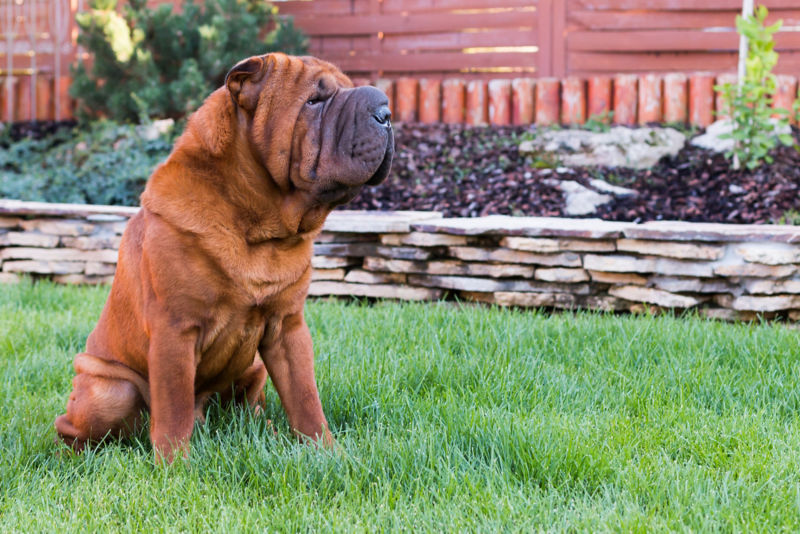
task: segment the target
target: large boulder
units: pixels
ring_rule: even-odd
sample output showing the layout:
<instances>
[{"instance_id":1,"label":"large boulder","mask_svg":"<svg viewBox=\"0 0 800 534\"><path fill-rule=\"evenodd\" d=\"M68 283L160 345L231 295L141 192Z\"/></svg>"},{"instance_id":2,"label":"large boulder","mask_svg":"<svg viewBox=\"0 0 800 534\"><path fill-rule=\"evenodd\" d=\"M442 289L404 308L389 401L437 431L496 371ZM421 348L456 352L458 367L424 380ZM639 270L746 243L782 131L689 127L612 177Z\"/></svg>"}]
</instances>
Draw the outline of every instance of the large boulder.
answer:
<instances>
[{"instance_id":1,"label":"large boulder","mask_svg":"<svg viewBox=\"0 0 800 534\"><path fill-rule=\"evenodd\" d=\"M672 128L631 128L618 126L602 132L572 129L562 130L547 130L537 134L535 139L521 143L519 147L521 155L545 159L556 158L560 164L569 167L596 166L644 169L652 167L663 157L676 155L684 146L686 139L685 135Z\"/></svg>"}]
</instances>

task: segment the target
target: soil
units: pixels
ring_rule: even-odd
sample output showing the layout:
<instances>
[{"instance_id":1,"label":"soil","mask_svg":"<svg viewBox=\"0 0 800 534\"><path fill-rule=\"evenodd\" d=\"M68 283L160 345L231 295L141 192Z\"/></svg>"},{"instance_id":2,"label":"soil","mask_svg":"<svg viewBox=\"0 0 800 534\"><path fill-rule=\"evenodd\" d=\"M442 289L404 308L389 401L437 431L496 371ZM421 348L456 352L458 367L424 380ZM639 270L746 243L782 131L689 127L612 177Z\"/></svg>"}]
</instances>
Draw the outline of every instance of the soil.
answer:
<instances>
[{"instance_id":1,"label":"soil","mask_svg":"<svg viewBox=\"0 0 800 534\"><path fill-rule=\"evenodd\" d=\"M445 217L472 217L496 214L539 216L563 216L564 198L552 179L575 180L587 186L590 179L598 178L637 191L636 196L615 199L590 216L615 221L679 220L697 222L754 223L800 223L800 153L793 147L778 147L773 154L774 161L755 170L733 171L725 156L687 145L677 156L664 158L652 169L641 171L617 168L560 168L556 156L550 161L530 161L519 156L517 148L520 141L536 133L529 127L495 127L473 128L449 125L406 125L395 126L397 150L391 174L383 184L366 189L343 209L400 210L429 210L442 212ZM800 137L795 129L795 139L800 145Z\"/></svg>"}]
</instances>

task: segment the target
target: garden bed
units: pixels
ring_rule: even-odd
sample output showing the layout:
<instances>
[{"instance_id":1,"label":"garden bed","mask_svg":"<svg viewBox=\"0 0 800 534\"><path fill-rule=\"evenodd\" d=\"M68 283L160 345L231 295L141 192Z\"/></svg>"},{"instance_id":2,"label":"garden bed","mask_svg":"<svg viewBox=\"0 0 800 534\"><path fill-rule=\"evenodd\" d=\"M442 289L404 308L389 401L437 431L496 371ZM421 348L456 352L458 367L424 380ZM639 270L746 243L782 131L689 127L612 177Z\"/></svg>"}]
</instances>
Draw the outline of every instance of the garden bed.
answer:
<instances>
[{"instance_id":1,"label":"garden bed","mask_svg":"<svg viewBox=\"0 0 800 534\"><path fill-rule=\"evenodd\" d=\"M496 214L539 216L564 216L564 197L553 179L572 180L588 186L591 179L599 179L637 191L635 196L615 199L590 216L607 220L640 222L662 220L751 224L761 223L794 222L800 211L800 154L792 147L780 147L775 152L775 161L756 170L733 171L723 155L687 145L676 157L664 159L650 170L598 167L569 169L559 166L557 153L548 159L526 160L518 152L519 142L537 134L531 127L500 127L472 128L456 125L408 125L396 125L398 148L390 177L380 186L364 190L346 209L393 210L425 210L442 212L446 217L472 217Z\"/></svg>"}]
</instances>

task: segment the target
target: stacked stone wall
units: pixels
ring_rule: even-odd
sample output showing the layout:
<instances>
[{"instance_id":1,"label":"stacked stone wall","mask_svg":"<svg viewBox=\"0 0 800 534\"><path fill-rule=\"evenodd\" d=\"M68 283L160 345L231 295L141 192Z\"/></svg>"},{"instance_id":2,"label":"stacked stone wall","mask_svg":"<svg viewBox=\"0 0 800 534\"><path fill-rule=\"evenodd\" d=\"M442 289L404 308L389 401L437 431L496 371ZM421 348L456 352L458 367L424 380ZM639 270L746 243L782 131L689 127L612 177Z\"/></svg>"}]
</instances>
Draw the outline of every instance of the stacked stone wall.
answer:
<instances>
[{"instance_id":1,"label":"stacked stone wall","mask_svg":"<svg viewBox=\"0 0 800 534\"><path fill-rule=\"evenodd\" d=\"M434 300L450 298L509 306L632 311L647 309L695 309L707 317L735 320L778 315L800 320L800 227L771 225L732 225L673 222L619 223L598 220L493 216L470 219L446 219L432 212L363 212L339 211L332 213L315 243L311 296L348 296L413 300ZM23 275L49 278L62 283L107 283L112 282L119 243L127 221L138 209L0 201L0 282L15 282Z\"/></svg>"}]
</instances>

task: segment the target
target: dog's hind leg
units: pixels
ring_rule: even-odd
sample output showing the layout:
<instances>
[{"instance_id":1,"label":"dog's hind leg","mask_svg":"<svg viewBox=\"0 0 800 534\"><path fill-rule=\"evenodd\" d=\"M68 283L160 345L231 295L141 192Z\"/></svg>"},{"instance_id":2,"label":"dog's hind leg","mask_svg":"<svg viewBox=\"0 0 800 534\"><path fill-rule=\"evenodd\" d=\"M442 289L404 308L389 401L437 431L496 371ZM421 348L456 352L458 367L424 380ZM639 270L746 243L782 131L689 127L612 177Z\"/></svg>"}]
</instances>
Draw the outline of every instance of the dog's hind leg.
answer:
<instances>
[{"instance_id":1,"label":"dog's hind leg","mask_svg":"<svg viewBox=\"0 0 800 534\"><path fill-rule=\"evenodd\" d=\"M76 375L73 380L73 389L68 399L66 414L59 416L55 422L56 430L63 441L78 451L83 449L87 443L100 441L107 436L124 437L134 431L141 422L141 413L148 405L149 396L146 383L140 376L128 367L83 353L76 356L75 365Z\"/></svg>"}]
</instances>

